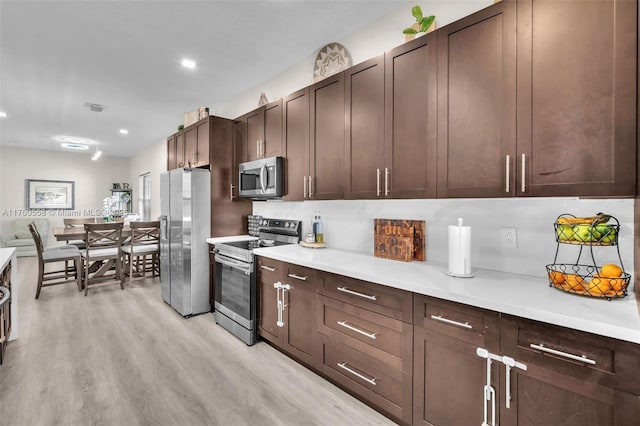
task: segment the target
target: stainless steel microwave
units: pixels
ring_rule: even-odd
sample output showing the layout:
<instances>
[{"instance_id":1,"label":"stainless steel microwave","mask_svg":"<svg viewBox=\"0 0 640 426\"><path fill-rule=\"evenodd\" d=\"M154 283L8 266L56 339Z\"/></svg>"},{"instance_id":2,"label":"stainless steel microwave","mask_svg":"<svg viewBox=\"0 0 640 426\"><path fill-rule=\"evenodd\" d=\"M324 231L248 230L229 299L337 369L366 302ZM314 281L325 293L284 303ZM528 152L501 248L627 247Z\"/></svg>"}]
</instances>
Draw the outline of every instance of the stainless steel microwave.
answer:
<instances>
[{"instance_id":1,"label":"stainless steel microwave","mask_svg":"<svg viewBox=\"0 0 640 426\"><path fill-rule=\"evenodd\" d=\"M247 198L261 199L281 197L283 188L283 166L284 162L282 157L269 157L239 164L239 196Z\"/></svg>"}]
</instances>

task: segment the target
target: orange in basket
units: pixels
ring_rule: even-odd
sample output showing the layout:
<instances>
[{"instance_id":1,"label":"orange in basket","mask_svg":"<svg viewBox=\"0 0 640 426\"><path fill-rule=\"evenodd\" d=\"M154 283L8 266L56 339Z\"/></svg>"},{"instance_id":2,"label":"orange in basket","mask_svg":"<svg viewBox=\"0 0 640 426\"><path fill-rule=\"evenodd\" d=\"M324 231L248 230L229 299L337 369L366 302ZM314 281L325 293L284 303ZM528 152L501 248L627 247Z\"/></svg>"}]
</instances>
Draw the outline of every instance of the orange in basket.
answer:
<instances>
[{"instance_id":1,"label":"orange in basket","mask_svg":"<svg viewBox=\"0 0 640 426\"><path fill-rule=\"evenodd\" d=\"M583 277L579 275L575 274L565 274L565 280L563 286L564 289L569 290L576 292L580 292L584 291L584 287L585 281Z\"/></svg>"},{"instance_id":2,"label":"orange in basket","mask_svg":"<svg viewBox=\"0 0 640 426\"><path fill-rule=\"evenodd\" d=\"M559 271L549 271L549 278L550 280L555 286L559 286L563 284L565 280L565 274Z\"/></svg>"}]
</instances>

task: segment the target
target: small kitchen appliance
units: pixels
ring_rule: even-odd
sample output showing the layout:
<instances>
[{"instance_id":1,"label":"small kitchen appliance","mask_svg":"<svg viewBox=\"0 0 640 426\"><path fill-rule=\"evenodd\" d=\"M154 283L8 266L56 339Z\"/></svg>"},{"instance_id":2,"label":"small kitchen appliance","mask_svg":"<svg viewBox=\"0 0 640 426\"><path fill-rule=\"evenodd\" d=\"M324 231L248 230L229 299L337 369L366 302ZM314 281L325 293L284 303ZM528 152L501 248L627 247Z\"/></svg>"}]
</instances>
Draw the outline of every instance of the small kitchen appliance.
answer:
<instances>
[{"instance_id":1,"label":"small kitchen appliance","mask_svg":"<svg viewBox=\"0 0 640 426\"><path fill-rule=\"evenodd\" d=\"M463 219L458 217L457 225L449 225L448 230L449 267L448 275L456 277L473 277L471 270L471 226L463 226Z\"/></svg>"},{"instance_id":2,"label":"small kitchen appliance","mask_svg":"<svg viewBox=\"0 0 640 426\"><path fill-rule=\"evenodd\" d=\"M245 198L260 199L277 198L282 196L283 184L283 157L269 157L239 164L239 196Z\"/></svg>"},{"instance_id":3,"label":"small kitchen appliance","mask_svg":"<svg viewBox=\"0 0 640 426\"><path fill-rule=\"evenodd\" d=\"M253 253L253 248L276 246L287 244L296 244L300 241L301 233L301 222L296 220L260 218L258 229L258 238L216 244L213 252L215 260L215 311L214 315L216 323L229 331L248 345L253 345L257 339L257 326L256 309L257 301L256 264Z\"/></svg>"}]
</instances>

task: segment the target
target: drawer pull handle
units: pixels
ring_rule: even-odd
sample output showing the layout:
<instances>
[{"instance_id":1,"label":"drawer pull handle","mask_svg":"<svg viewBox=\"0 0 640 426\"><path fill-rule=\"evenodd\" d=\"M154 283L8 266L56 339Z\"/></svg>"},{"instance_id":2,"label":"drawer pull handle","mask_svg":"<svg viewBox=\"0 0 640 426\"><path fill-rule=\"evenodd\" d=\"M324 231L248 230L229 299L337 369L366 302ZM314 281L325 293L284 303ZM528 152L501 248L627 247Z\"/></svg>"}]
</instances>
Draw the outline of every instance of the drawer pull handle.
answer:
<instances>
[{"instance_id":1,"label":"drawer pull handle","mask_svg":"<svg viewBox=\"0 0 640 426\"><path fill-rule=\"evenodd\" d=\"M308 280L307 279L306 275L305 277L294 274L288 274L288 278L289 277L300 280L304 281Z\"/></svg>"},{"instance_id":2,"label":"drawer pull handle","mask_svg":"<svg viewBox=\"0 0 640 426\"><path fill-rule=\"evenodd\" d=\"M361 374L347 366L348 365L344 362L339 362L341 363L337 363L337 366L341 368L355 376L373 385L376 385L376 379L367 377L362 374Z\"/></svg>"},{"instance_id":3,"label":"drawer pull handle","mask_svg":"<svg viewBox=\"0 0 640 426\"><path fill-rule=\"evenodd\" d=\"M431 315L431 318L437 321L439 321L447 324L456 326L461 327L467 329L473 329L473 327L467 322L463 323L456 321L448 319L439 315Z\"/></svg>"},{"instance_id":4,"label":"drawer pull handle","mask_svg":"<svg viewBox=\"0 0 640 426\"><path fill-rule=\"evenodd\" d=\"M596 361L588 358L584 355L580 356L560 351L546 347L542 344L535 344L531 343L530 347L537 350L555 355L561 356L569 359L581 362L592 365L596 365Z\"/></svg>"},{"instance_id":5,"label":"drawer pull handle","mask_svg":"<svg viewBox=\"0 0 640 426\"><path fill-rule=\"evenodd\" d=\"M362 330L352 325L345 321L337 321L337 324L350 330L358 333L367 337L371 339L376 339L376 334L374 333L370 333Z\"/></svg>"},{"instance_id":6,"label":"drawer pull handle","mask_svg":"<svg viewBox=\"0 0 640 426\"><path fill-rule=\"evenodd\" d=\"M376 301L377 300L377 296L373 295L369 295L362 293L354 291L345 287L337 287L337 290L346 293L360 297L370 300Z\"/></svg>"},{"instance_id":7,"label":"drawer pull handle","mask_svg":"<svg viewBox=\"0 0 640 426\"><path fill-rule=\"evenodd\" d=\"M277 269L275 268L263 265L261 265L261 268L267 270L271 272L273 272Z\"/></svg>"}]
</instances>

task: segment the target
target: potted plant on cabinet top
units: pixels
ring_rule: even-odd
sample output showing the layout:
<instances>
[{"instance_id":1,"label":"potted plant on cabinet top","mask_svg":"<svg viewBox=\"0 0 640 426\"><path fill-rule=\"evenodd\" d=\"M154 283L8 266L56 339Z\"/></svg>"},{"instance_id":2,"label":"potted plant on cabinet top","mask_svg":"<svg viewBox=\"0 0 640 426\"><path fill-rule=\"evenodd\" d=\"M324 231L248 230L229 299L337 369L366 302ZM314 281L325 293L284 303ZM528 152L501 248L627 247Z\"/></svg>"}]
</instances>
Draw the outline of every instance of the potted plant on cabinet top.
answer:
<instances>
[{"instance_id":1,"label":"potted plant on cabinet top","mask_svg":"<svg viewBox=\"0 0 640 426\"><path fill-rule=\"evenodd\" d=\"M435 28L435 15L424 16L420 6L417 5L412 8L412 15L416 18L416 22L410 27L404 29L402 34L405 34L405 40L408 41L413 40L418 33L427 33L433 31Z\"/></svg>"}]
</instances>

